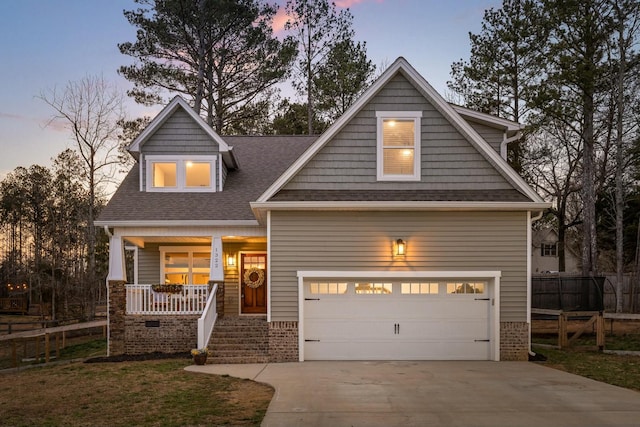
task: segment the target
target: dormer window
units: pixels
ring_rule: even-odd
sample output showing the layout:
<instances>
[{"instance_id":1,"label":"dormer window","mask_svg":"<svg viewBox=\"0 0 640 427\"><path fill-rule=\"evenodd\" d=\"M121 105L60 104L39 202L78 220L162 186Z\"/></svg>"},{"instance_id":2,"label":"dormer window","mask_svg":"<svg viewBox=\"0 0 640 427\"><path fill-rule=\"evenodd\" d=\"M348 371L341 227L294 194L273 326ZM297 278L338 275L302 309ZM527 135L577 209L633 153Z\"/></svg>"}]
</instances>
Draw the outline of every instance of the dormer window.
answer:
<instances>
[{"instance_id":1,"label":"dormer window","mask_svg":"<svg viewBox=\"0 0 640 427\"><path fill-rule=\"evenodd\" d=\"M420 126L422 111L377 111L377 179L381 181L415 181L420 180Z\"/></svg>"},{"instance_id":2,"label":"dormer window","mask_svg":"<svg viewBox=\"0 0 640 427\"><path fill-rule=\"evenodd\" d=\"M161 191L176 192L180 191L203 192L209 192L216 191L215 178L216 162L217 156L176 156L150 155L146 157L146 172L147 191Z\"/></svg>"}]
</instances>

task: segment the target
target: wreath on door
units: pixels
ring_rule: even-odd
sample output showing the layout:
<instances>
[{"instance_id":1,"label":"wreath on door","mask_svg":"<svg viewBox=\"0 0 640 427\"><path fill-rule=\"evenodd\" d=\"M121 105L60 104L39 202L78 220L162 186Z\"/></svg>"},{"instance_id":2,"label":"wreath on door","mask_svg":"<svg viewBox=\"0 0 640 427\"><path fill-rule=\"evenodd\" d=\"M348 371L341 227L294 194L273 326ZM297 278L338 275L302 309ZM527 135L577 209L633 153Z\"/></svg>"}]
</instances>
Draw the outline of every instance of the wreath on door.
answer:
<instances>
[{"instance_id":1,"label":"wreath on door","mask_svg":"<svg viewBox=\"0 0 640 427\"><path fill-rule=\"evenodd\" d=\"M244 274L244 279L245 285L253 289L258 288L263 285L264 281L264 277L265 275L264 270L254 267L253 267L246 270Z\"/></svg>"}]
</instances>

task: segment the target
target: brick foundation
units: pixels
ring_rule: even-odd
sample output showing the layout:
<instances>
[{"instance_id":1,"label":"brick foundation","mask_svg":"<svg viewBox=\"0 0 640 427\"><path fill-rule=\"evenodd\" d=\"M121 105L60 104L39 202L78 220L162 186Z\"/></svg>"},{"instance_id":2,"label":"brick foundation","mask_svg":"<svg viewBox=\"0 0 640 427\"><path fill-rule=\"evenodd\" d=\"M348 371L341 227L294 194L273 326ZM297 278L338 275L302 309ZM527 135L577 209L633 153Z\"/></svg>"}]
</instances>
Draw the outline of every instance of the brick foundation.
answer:
<instances>
[{"instance_id":1,"label":"brick foundation","mask_svg":"<svg viewBox=\"0 0 640 427\"><path fill-rule=\"evenodd\" d=\"M500 361L528 361L529 341L529 337L530 331L528 322L500 322Z\"/></svg>"},{"instance_id":2,"label":"brick foundation","mask_svg":"<svg viewBox=\"0 0 640 427\"><path fill-rule=\"evenodd\" d=\"M126 315L126 290L124 281L108 281L109 316L108 327L108 355L113 356L127 354L138 354L156 352L168 353L187 352L197 346L197 321L200 315Z\"/></svg>"},{"instance_id":3,"label":"brick foundation","mask_svg":"<svg viewBox=\"0 0 640 427\"><path fill-rule=\"evenodd\" d=\"M172 353L187 352L197 347L197 325L198 315L126 315L125 319L124 350L125 354L139 354L155 352L166 353Z\"/></svg>"},{"instance_id":4,"label":"brick foundation","mask_svg":"<svg viewBox=\"0 0 640 427\"><path fill-rule=\"evenodd\" d=\"M298 321L273 321L269 323L269 358L270 362L294 362L299 360L298 343Z\"/></svg>"}]
</instances>

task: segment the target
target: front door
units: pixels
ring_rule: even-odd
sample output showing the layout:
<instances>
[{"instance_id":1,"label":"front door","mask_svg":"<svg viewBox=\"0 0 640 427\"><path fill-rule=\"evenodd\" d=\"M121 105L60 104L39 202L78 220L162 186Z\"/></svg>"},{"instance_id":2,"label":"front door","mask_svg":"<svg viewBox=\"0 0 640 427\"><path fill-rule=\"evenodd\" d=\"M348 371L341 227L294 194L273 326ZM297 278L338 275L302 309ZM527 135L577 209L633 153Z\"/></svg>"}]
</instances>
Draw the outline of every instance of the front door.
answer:
<instances>
[{"instance_id":1,"label":"front door","mask_svg":"<svg viewBox=\"0 0 640 427\"><path fill-rule=\"evenodd\" d=\"M267 283L266 254L262 253L258 254L241 254L240 272L241 288L241 314L266 314L267 310Z\"/></svg>"}]
</instances>

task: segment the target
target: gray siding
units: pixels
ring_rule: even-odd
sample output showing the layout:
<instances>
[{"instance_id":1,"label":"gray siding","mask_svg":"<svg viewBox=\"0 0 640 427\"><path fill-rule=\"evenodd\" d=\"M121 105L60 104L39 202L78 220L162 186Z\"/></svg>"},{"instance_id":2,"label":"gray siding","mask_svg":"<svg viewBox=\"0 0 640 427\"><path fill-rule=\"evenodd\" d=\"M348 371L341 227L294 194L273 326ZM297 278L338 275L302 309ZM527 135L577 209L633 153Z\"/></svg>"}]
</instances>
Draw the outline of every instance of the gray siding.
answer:
<instances>
[{"instance_id":1,"label":"gray siding","mask_svg":"<svg viewBox=\"0 0 640 427\"><path fill-rule=\"evenodd\" d=\"M495 270L502 271L501 286L501 321L526 322L527 244L526 235L527 225L526 212L278 212L271 212L271 275L272 319L276 321L298 320L297 270L379 270L386 271L429 270L448 271ZM407 243L407 256L404 261L392 260L392 241L403 238Z\"/></svg>"},{"instance_id":2,"label":"gray siding","mask_svg":"<svg viewBox=\"0 0 640 427\"><path fill-rule=\"evenodd\" d=\"M144 144L141 150L144 155L213 155L219 153L219 147L203 129L181 108L177 108L175 112L168 118ZM141 163L142 168L143 188L146 188L146 165L144 159ZM218 177L216 172L215 182L217 183Z\"/></svg>"},{"instance_id":3,"label":"gray siding","mask_svg":"<svg viewBox=\"0 0 640 427\"><path fill-rule=\"evenodd\" d=\"M148 284L161 283L160 274L160 259L159 244L146 244L144 248L140 248L138 254L138 280L140 284Z\"/></svg>"},{"instance_id":4,"label":"gray siding","mask_svg":"<svg viewBox=\"0 0 640 427\"><path fill-rule=\"evenodd\" d=\"M422 95L404 76L398 74L330 141L308 163L284 188L288 190L314 189L391 190L401 187L406 190L426 188L444 190L509 189L513 187L495 169ZM404 111L422 111L421 128L421 182L376 182L376 111Z\"/></svg>"},{"instance_id":5,"label":"gray siding","mask_svg":"<svg viewBox=\"0 0 640 427\"><path fill-rule=\"evenodd\" d=\"M503 140L504 131L479 123L468 120L467 123L472 126L477 133L486 141L490 144L493 149L500 155L500 146Z\"/></svg>"},{"instance_id":6,"label":"gray siding","mask_svg":"<svg viewBox=\"0 0 640 427\"><path fill-rule=\"evenodd\" d=\"M203 155L216 154L219 152L218 146L211 138L182 108L178 108L156 131L143 145L142 150L145 154L159 155L172 154L178 155L191 154L199 154Z\"/></svg>"}]
</instances>

